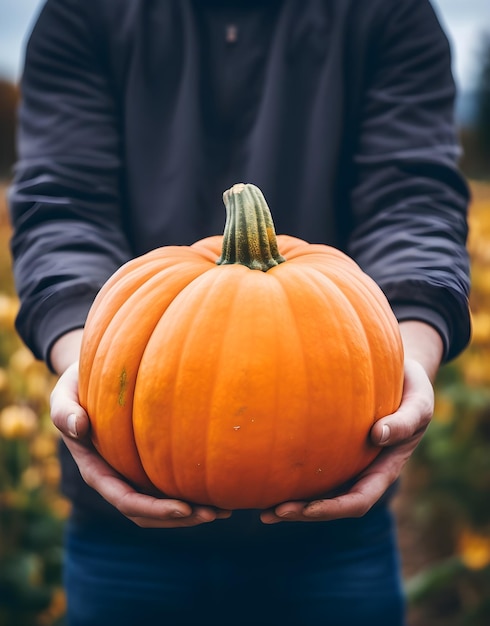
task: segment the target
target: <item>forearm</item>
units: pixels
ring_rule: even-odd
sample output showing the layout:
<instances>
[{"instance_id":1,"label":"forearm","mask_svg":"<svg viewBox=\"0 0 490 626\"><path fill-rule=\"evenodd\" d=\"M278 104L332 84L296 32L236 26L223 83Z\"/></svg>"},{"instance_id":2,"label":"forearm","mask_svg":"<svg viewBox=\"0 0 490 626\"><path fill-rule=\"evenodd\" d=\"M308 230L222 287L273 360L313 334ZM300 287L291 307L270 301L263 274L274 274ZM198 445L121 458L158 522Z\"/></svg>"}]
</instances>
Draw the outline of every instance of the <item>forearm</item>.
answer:
<instances>
[{"instance_id":1,"label":"forearm","mask_svg":"<svg viewBox=\"0 0 490 626\"><path fill-rule=\"evenodd\" d=\"M414 320L404 321L400 323L400 330L404 347L405 355L406 359L412 359L420 363L426 372L430 380L433 382L441 362L443 354L443 343L440 335L433 327L425 323Z\"/></svg>"},{"instance_id":2,"label":"forearm","mask_svg":"<svg viewBox=\"0 0 490 626\"><path fill-rule=\"evenodd\" d=\"M83 333L83 329L80 328L67 333L59 338L53 345L50 354L50 360L52 367L56 373L61 375L70 365L77 361L79 357L82 337Z\"/></svg>"}]
</instances>

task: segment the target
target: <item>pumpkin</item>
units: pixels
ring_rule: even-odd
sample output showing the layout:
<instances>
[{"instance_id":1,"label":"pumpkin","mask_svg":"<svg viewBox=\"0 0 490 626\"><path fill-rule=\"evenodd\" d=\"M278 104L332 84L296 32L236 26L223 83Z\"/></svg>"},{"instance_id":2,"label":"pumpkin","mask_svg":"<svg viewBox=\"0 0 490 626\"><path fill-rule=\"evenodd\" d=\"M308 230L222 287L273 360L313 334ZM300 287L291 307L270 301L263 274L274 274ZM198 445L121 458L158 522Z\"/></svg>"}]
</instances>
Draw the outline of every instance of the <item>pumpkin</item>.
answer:
<instances>
[{"instance_id":1,"label":"pumpkin","mask_svg":"<svg viewBox=\"0 0 490 626\"><path fill-rule=\"evenodd\" d=\"M309 499L327 493L353 478L374 459L379 449L369 443L369 431L376 420L398 409L403 386L403 350L397 322L381 289L351 258L335 248L275 233L270 211L259 188L239 183L223 194L227 212L224 235L203 239L190 246L163 246L126 263L103 285L90 310L84 331L80 361L79 398L90 417L94 445L112 467L143 491L227 509L266 508L286 500Z\"/></svg>"}]
</instances>

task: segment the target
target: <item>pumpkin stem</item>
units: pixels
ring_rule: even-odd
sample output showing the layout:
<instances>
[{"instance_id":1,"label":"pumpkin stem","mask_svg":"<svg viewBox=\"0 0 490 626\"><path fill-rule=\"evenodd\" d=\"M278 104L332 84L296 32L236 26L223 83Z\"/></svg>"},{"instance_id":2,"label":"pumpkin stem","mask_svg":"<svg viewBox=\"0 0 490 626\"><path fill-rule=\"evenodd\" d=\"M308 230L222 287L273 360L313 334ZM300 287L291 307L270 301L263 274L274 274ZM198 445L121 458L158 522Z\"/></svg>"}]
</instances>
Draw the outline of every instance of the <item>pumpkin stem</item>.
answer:
<instances>
[{"instance_id":1,"label":"pumpkin stem","mask_svg":"<svg viewBox=\"0 0 490 626\"><path fill-rule=\"evenodd\" d=\"M227 214L223 238L222 254L216 263L220 265L229 264L242 264L249 268L266 272L271 268L285 261L284 257L279 253L274 225L269 208L260 189L254 185L239 183L224 192L223 199Z\"/></svg>"}]
</instances>

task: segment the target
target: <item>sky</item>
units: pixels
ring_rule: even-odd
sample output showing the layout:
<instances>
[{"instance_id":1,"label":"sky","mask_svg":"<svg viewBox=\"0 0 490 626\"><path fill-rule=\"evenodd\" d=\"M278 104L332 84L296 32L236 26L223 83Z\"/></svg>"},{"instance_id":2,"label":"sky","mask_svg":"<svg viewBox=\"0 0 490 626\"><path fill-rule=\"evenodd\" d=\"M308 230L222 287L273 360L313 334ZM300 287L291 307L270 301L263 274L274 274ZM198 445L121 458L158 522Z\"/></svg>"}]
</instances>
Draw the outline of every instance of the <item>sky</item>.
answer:
<instances>
[{"instance_id":1,"label":"sky","mask_svg":"<svg viewBox=\"0 0 490 626\"><path fill-rule=\"evenodd\" d=\"M447 34L452 48L453 64L453 71L460 89L469 90L476 86L481 68L479 63L484 33L490 36L490 0L432 0L432 3Z\"/></svg>"},{"instance_id":2,"label":"sky","mask_svg":"<svg viewBox=\"0 0 490 626\"><path fill-rule=\"evenodd\" d=\"M477 83L479 72L479 52L482 47L482 39L484 31L490 35L490 0L431 0L451 43L453 58L453 71L460 90L471 90ZM37 13L44 0L0 0L0 75L15 82L20 77L25 40Z\"/></svg>"}]
</instances>

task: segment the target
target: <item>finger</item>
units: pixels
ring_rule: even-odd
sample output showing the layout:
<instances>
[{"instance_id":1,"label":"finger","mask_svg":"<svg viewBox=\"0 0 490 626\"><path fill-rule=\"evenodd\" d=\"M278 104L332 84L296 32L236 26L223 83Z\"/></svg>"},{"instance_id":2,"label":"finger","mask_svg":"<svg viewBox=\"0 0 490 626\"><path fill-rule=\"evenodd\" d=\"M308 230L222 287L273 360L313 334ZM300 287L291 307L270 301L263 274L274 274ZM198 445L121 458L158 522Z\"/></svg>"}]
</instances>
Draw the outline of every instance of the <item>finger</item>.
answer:
<instances>
[{"instance_id":1,"label":"finger","mask_svg":"<svg viewBox=\"0 0 490 626\"><path fill-rule=\"evenodd\" d=\"M366 514L396 480L410 457L418 442L417 438L397 447L384 450L368 468L360 475L358 480L347 493L328 499L318 500L307 504L303 512L304 517L308 519L336 519L348 517L360 517Z\"/></svg>"},{"instance_id":2,"label":"finger","mask_svg":"<svg viewBox=\"0 0 490 626\"><path fill-rule=\"evenodd\" d=\"M87 436L90 429L90 422L87 414L80 405L78 399L78 365L73 363L58 380L51 394L50 401L50 406L51 418L55 426L59 429L61 433L72 438L83 438Z\"/></svg>"},{"instance_id":3,"label":"finger","mask_svg":"<svg viewBox=\"0 0 490 626\"><path fill-rule=\"evenodd\" d=\"M129 519L139 526L147 528L166 528L191 527L214 521L220 519L227 519L232 515L231 511L226 511L209 507L194 507L190 515L183 517L178 514L171 515L170 518L165 518L149 516L141 516L137 515L129 516Z\"/></svg>"},{"instance_id":4,"label":"finger","mask_svg":"<svg viewBox=\"0 0 490 626\"><path fill-rule=\"evenodd\" d=\"M130 485L110 466L96 452L90 445L68 438L64 438L66 444L79 467L82 477L87 484L94 489L123 515L141 526L150 527L166 527L191 526L229 517L232 512L210 507L198 506L192 507L189 503L178 500L166 498L158 498L138 492Z\"/></svg>"},{"instance_id":5,"label":"finger","mask_svg":"<svg viewBox=\"0 0 490 626\"><path fill-rule=\"evenodd\" d=\"M391 446L418 436L425 431L431 420L434 408L434 393L432 385L425 371L420 364L414 361L408 361L405 366L405 378L403 394L401 405L396 412L377 421L371 429L371 439L376 445Z\"/></svg>"},{"instance_id":6,"label":"finger","mask_svg":"<svg viewBox=\"0 0 490 626\"><path fill-rule=\"evenodd\" d=\"M364 486L361 481L356 488L345 494L331 498L317 500L310 502L303 502L285 503L281 509L278 508L264 512L261 516L262 522L269 524L284 522L301 522L332 521L336 519L358 517L364 516L387 489L385 477L378 475L372 475L369 479L365 479L366 485ZM297 508L298 504L301 510Z\"/></svg>"},{"instance_id":7,"label":"finger","mask_svg":"<svg viewBox=\"0 0 490 626\"><path fill-rule=\"evenodd\" d=\"M347 493L333 497L320 499L310 502L287 502L262 513L261 518L263 523L271 524L280 522L303 521L331 521L337 519L352 517L360 517L366 514L396 480L416 445L416 439L396 448L383 451L377 458L360 476L358 481L351 487Z\"/></svg>"},{"instance_id":8,"label":"finger","mask_svg":"<svg viewBox=\"0 0 490 626\"><path fill-rule=\"evenodd\" d=\"M263 511L260 516L261 521L266 524L271 524L280 522L297 521L301 520L303 516L303 511L309 502L306 501L295 501L291 502L287 502L277 506L274 508Z\"/></svg>"},{"instance_id":9,"label":"finger","mask_svg":"<svg viewBox=\"0 0 490 626\"><path fill-rule=\"evenodd\" d=\"M384 475L376 473L364 478L349 492L340 496L308 502L285 503L282 507L267 511L261 515L261 519L264 523L271 524L281 522L299 522L332 521L336 519L358 517L365 515L384 493L390 484Z\"/></svg>"}]
</instances>

